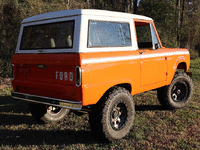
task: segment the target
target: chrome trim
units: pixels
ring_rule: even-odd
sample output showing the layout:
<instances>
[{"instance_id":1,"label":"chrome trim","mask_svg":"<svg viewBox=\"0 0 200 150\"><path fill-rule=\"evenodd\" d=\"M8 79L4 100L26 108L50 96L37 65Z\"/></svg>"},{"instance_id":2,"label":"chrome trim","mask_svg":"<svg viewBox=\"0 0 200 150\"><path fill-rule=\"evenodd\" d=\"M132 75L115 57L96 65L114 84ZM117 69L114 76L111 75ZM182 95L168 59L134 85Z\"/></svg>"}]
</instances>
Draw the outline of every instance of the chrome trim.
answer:
<instances>
[{"instance_id":1,"label":"chrome trim","mask_svg":"<svg viewBox=\"0 0 200 150\"><path fill-rule=\"evenodd\" d=\"M76 85L78 88L81 84L81 69L79 66L76 66L75 71L75 77ZM79 76L80 77L77 77L77 70L78 68ZM80 80L78 84L77 78L79 78Z\"/></svg>"},{"instance_id":2,"label":"chrome trim","mask_svg":"<svg viewBox=\"0 0 200 150\"><path fill-rule=\"evenodd\" d=\"M12 68L11 72L12 70L11 75L11 80L14 80L14 64L12 64Z\"/></svg>"},{"instance_id":3,"label":"chrome trim","mask_svg":"<svg viewBox=\"0 0 200 150\"><path fill-rule=\"evenodd\" d=\"M28 94L26 93L12 92L11 94L13 98L22 100L31 102L45 104L45 105L49 105L53 106L60 107L73 110L81 110L82 108L82 102L79 102L66 100L54 98L46 97L35 95Z\"/></svg>"}]
</instances>

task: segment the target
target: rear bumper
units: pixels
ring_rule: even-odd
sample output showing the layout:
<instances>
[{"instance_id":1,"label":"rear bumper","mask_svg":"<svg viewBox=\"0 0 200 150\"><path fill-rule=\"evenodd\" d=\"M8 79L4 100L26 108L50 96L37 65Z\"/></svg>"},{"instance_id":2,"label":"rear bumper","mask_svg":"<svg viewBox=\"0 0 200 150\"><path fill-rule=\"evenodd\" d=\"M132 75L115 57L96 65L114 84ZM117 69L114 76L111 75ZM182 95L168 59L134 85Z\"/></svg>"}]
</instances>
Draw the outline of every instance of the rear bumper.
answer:
<instances>
[{"instance_id":1,"label":"rear bumper","mask_svg":"<svg viewBox=\"0 0 200 150\"><path fill-rule=\"evenodd\" d=\"M16 92L12 92L12 96L13 98L22 100L31 102L45 104L45 105L49 105L53 106L60 107L73 110L81 110L82 108L82 102L71 101L60 99L46 97L34 95L23 93Z\"/></svg>"}]
</instances>

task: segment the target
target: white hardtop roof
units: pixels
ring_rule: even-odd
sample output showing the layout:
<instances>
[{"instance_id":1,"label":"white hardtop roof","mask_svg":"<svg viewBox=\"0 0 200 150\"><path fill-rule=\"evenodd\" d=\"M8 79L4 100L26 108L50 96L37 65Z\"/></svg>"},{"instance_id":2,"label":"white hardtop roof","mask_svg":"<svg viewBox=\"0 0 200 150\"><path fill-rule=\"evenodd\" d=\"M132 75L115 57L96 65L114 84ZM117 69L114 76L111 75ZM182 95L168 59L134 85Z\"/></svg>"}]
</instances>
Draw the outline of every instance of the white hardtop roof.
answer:
<instances>
[{"instance_id":1,"label":"white hardtop roof","mask_svg":"<svg viewBox=\"0 0 200 150\"><path fill-rule=\"evenodd\" d=\"M127 18L137 19L144 20L152 20L152 18L140 15L126 13L113 11L104 10L92 9L77 9L73 10L66 10L51 12L38 15L27 18L22 21L22 23L26 23L38 21L45 20L60 18L68 17L71 16L84 15L101 16L110 17Z\"/></svg>"}]
</instances>

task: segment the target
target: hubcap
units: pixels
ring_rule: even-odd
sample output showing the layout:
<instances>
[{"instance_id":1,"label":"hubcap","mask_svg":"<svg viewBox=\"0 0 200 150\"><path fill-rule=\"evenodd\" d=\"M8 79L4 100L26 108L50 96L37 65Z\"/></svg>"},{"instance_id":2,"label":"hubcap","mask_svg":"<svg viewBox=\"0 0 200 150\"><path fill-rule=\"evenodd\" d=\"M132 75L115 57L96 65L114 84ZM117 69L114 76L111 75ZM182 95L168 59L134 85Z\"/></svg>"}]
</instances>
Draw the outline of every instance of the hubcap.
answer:
<instances>
[{"instance_id":1,"label":"hubcap","mask_svg":"<svg viewBox=\"0 0 200 150\"><path fill-rule=\"evenodd\" d=\"M48 113L53 114L57 114L61 109L62 108L52 106L48 106L47 111Z\"/></svg>"},{"instance_id":2,"label":"hubcap","mask_svg":"<svg viewBox=\"0 0 200 150\"><path fill-rule=\"evenodd\" d=\"M111 111L111 125L114 130L118 130L122 129L125 125L127 118L127 107L125 102L124 101L120 101L116 103L113 107Z\"/></svg>"},{"instance_id":3,"label":"hubcap","mask_svg":"<svg viewBox=\"0 0 200 150\"><path fill-rule=\"evenodd\" d=\"M172 88L171 92L171 96L173 100L173 101L178 102L182 101L186 99L188 95L188 86L184 81L180 81L180 82L175 83L173 87Z\"/></svg>"}]
</instances>

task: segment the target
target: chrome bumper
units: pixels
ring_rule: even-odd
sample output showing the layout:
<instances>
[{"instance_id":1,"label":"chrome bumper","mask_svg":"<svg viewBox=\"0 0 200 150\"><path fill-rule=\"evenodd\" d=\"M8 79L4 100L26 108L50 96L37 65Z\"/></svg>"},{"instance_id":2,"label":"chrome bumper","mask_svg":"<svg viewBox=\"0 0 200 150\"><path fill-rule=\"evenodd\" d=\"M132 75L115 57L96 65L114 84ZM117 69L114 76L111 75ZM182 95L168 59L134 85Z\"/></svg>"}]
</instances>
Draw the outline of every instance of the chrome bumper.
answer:
<instances>
[{"instance_id":1,"label":"chrome bumper","mask_svg":"<svg viewBox=\"0 0 200 150\"><path fill-rule=\"evenodd\" d=\"M16 92L12 92L11 94L13 98L22 100L31 102L45 104L45 105L49 105L53 106L60 107L73 110L81 110L82 108L82 102L71 101L60 99L46 97L34 95L23 93Z\"/></svg>"}]
</instances>

